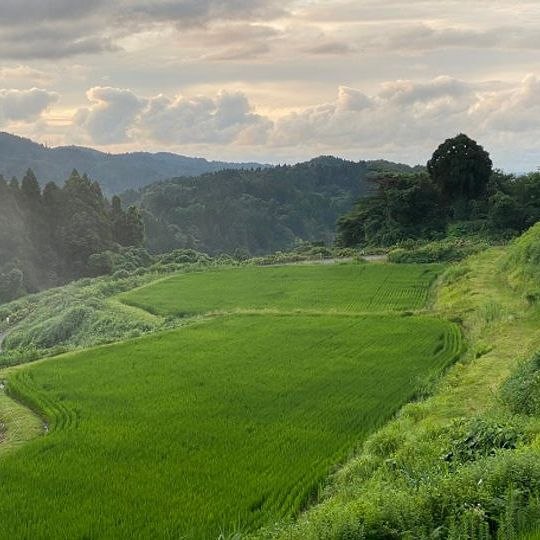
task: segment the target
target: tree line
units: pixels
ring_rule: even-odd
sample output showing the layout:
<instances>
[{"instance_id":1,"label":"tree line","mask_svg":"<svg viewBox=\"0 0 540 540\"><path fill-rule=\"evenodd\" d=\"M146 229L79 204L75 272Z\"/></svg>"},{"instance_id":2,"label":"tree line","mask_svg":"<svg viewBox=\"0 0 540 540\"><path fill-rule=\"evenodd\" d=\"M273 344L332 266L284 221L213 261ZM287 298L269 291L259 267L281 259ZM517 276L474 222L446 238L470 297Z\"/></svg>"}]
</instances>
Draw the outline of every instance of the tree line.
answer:
<instances>
[{"instance_id":1,"label":"tree line","mask_svg":"<svg viewBox=\"0 0 540 540\"><path fill-rule=\"evenodd\" d=\"M144 228L139 212L134 206L124 210L119 197L114 197L110 203L104 196L99 184L74 170L62 188L52 181L41 189L35 174L29 169L20 182L14 177L8 182L0 175L0 301L8 301L26 292L32 292L95 273L92 263L97 255L107 250L119 249L119 246L141 246L144 240Z\"/></svg>"},{"instance_id":2,"label":"tree line","mask_svg":"<svg viewBox=\"0 0 540 540\"><path fill-rule=\"evenodd\" d=\"M508 239L521 233L540 220L540 173L535 173L519 176L506 174L494 169L488 152L475 141L463 133L446 140L435 150L424 171L411 174L383 174L372 179L373 191L371 195L357 201L352 210L338 220L338 244L345 246L392 246L408 240L438 240L450 235L463 237L476 236L492 240Z\"/></svg>"}]
</instances>

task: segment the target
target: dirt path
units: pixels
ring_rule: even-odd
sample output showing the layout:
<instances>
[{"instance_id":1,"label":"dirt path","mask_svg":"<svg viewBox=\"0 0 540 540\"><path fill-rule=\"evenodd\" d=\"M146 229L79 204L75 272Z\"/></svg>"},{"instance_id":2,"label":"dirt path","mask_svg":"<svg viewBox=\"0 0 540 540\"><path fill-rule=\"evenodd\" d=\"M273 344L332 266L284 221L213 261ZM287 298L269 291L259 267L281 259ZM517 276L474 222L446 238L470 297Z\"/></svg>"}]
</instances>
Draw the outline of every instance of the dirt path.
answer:
<instances>
[{"instance_id":1,"label":"dirt path","mask_svg":"<svg viewBox=\"0 0 540 540\"><path fill-rule=\"evenodd\" d=\"M369 262L387 262L388 259L388 255L384 254L380 254L382 255L366 255L362 256L362 258Z\"/></svg>"},{"instance_id":2,"label":"dirt path","mask_svg":"<svg viewBox=\"0 0 540 540\"><path fill-rule=\"evenodd\" d=\"M355 258L351 257L344 257L342 258L332 258L320 259L306 260L268 264L262 264L257 266L264 267L292 266L297 265L328 265L348 262L352 262ZM389 256L385 255L366 255L360 257L368 262L386 262Z\"/></svg>"}]
</instances>

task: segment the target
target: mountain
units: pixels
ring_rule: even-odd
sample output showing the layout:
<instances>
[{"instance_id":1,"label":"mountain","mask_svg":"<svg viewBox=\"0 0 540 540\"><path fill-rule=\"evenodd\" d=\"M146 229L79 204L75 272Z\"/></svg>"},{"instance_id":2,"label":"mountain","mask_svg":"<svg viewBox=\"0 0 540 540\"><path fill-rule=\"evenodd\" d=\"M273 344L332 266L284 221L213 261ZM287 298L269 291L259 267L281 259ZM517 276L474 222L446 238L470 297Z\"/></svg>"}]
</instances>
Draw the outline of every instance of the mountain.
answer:
<instances>
[{"instance_id":1,"label":"mountain","mask_svg":"<svg viewBox=\"0 0 540 540\"><path fill-rule=\"evenodd\" d=\"M224 252L231 253L238 249L254 255L292 248L298 241L316 241L331 242L334 237L337 218L350 210L358 198L370 194L372 187L371 178L381 172L412 172L419 169L384 161L350 161L328 156L321 156L310 161L294 165L252 170L226 170L193 178L177 178L149 185L137 191L129 191L120 195L124 203L138 205L144 218L148 248L154 252L163 252L178 248L194 248L212 254Z\"/></svg>"},{"instance_id":2,"label":"mountain","mask_svg":"<svg viewBox=\"0 0 540 540\"><path fill-rule=\"evenodd\" d=\"M84 147L69 146L50 148L27 139L0 131L0 173L7 179L15 176L20 179L28 168L32 169L42 185L50 181L54 181L61 184L68 178L73 169L86 174L91 178L99 182L105 194L110 195L129 189L136 189L160 180L181 176L187 177L227 169L245 169L266 167L256 163L232 163L208 160L163 152L157 153L139 152L120 154L111 154Z\"/></svg>"}]
</instances>

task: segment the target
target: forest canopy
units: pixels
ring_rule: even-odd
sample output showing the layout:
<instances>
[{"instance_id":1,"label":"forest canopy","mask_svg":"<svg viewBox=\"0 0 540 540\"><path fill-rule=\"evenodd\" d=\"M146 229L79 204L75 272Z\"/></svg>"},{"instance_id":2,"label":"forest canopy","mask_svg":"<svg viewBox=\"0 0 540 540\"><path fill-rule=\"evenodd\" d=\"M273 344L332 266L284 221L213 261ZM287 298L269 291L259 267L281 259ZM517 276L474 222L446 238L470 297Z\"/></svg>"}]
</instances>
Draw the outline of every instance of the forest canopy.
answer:
<instances>
[{"instance_id":1,"label":"forest canopy","mask_svg":"<svg viewBox=\"0 0 540 540\"><path fill-rule=\"evenodd\" d=\"M93 274L91 262L93 256L116 246L141 246L144 239L143 225L138 210L134 207L124 210L119 199L115 197L112 204L103 196L100 185L74 170L62 188L50 181L42 190L34 173L29 169L20 183L15 177L8 182L0 176L0 301L8 301L25 292L31 292Z\"/></svg>"},{"instance_id":2,"label":"forest canopy","mask_svg":"<svg viewBox=\"0 0 540 540\"><path fill-rule=\"evenodd\" d=\"M122 200L140 207L144 219L149 251L158 253L180 248L192 248L212 254L231 253L240 248L253 256L292 248L300 241L321 241L327 244L333 243L337 218L350 210L355 201L370 194L373 187L369 179L383 171L410 173L418 169L385 161L355 162L327 156L322 156L308 162L264 169L242 170L227 170L194 178L179 178L153 184L141 190L122 193Z\"/></svg>"}]
</instances>

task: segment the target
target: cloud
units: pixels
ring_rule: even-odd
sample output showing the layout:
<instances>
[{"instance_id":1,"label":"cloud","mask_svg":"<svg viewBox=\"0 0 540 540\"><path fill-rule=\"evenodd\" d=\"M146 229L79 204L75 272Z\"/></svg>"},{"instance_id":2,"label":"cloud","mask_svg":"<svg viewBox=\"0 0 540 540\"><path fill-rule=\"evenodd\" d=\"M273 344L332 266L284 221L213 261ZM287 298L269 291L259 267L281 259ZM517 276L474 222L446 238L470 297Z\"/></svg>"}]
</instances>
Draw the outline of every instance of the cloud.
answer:
<instances>
[{"instance_id":1,"label":"cloud","mask_svg":"<svg viewBox=\"0 0 540 540\"><path fill-rule=\"evenodd\" d=\"M105 145L128 142L130 138L130 130L144 106L145 102L129 90L107 87L94 87L87 91L86 96L91 103L90 107L81 108L75 113L74 124L83 131L87 133L95 144Z\"/></svg>"},{"instance_id":2,"label":"cloud","mask_svg":"<svg viewBox=\"0 0 540 540\"><path fill-rule=\"evenodd\" d=\"M499 133L519 133L540 131L540 125L538 121L540 114L540 81L537 76L530 74L523 79L521 84L509 90L494 92L488 92L481 95L470 111L471 117L487 131L491 131Z\"/></svg>"},{"instance_id":3,"label":"cloud","mask_svg":"<svg viewBox=\"0 0 540 540\"><path fill-rule=\"evenodd\" d=\"M234 20L267 20L285 16L287 13L286 8L290 1L264 0L185 0L181 1L175 0L153 0L142 2L124 2L123 12L129 17L135 17L142 20L174 22L181 26L187 26L195 24L206 24L213 21Z\"/></svg>"},{"instance_id":4,"label":"cloud","mask_svg":"<svg viewBox=\"0 0 540 540\"><path fill-rule=\"evenodd\" d=\"M358 90L346 87L340 87L336 101L307 108L302 111L286 115L278 120L271 139L275 145L311 144L325 144L330 146L351 148L355 145L365 148L375 148L390 143L407 145L433 136L434 131L441 134L458 130L468 111L476 99L473 87L461 81L448 77L439 77L427 82L417 82L405 80L390 81L382 84L378 93L370 96Z\"/></svg>"},{"instance_id":5,"label":"cloud","mask_svg":"<svg viewBox=\"0 0 540 540\"><path fill-rule=\"evenodd\" d=\"M114 44L111 38L104 36L94 36L82 37L74 36L62 38L59 32L52 30L49 35L43 34L41 36L11 35L6 37L0 34L0 46L3 57L16 60L45 59L56 59L85 54L92 54L119 50L119 47Z\"/></svg>"},{"instance_id":6,"label":"cloud","mask_svg":"<svg viewBox=\"0 0 540 540\"><path fill-rule=\"evenodd\" d=\"M26 65L18 65L14 66L0 67L0 84L12 88L18 85L31 86L39 85L41 86L49 84L53 78L48 73L31 67Z\"/></svg>"},{"instance_id":7,"label":"cloud","mask_svg":"<svg viewBox=\"0 0 540 540\"><path fill-rule=\"evenodd\" d=\"M344 42L336 41L328 41L328 42L306 49L307 53L315 55L342 55L349 54L354 52L354 48L349 44Z\"/></svg>"},{"instance_id":8,"label":"cloud","mask_svg":"<svg viewBox=\"0 0 540 540\"><path fill-rule=\"evenodd\" d=\"M142 134L152 140L168 144L207 144L211 143L216 144L260 144L265 141L267 131L271 125L270 121L254 113L245 95L240 92L231 93L222 90L215 98L200 96L192 97L178 96L172 99L162 96L158 96L149 100L147 107L141 116L138 128Z\"/></svg>"},{"instance_id":9,"label":"cloud","mask_svg":"<svg viewBox=\"0 0 540 540\"><path fill-rule=\"evenodd\" d=\"M80 130L88 135L92 143L101 145L125 143L133 139L154 141L167 145L176 144L262 144L271 125L269 120L254 113L246 96L240 92L233 93L221 91L214 98L202 96L188 97L181 95L172 98L162 95L149 98L139 97L129 90L106 87L97 87L89 90L86 95L91 102L90 107L80 108L75 114L74 125Z\"/></svg>"},{"instance_id":10,"label":"cloud","mask_svg":"<svg viewBox=\"0 0 540 540\"><path fill-rule=\"evenodd\" d=\"M78 110L73 123L88 137L90 143L102 145L133 142L164 146L199 145L236 146L241 145L272 148L277 150L285 148L324 148L333 153L353 150L384 153L384 149L412 149L425 148L450 135L463 131L489 137L493 133L525 134L540 131L536 121L540 114L540 79L532 75L510 88L496 84L472 84L446 75L424 81L400 80L383 82L377 91L371 94L346 86L339 87L335 100L275 116L257 114L245 93L221 91L215 96L166 96L142 97L129 90L106 87L92 88L86 93L91 105Z\"/></svg>"},{"instance_id":11,"label":"cloud","mask_svg":"<svg viewBox=\"0 0 540 540\"><path fill-rule=\"evenodd\" d=\"M20 24L25 26L36 22L42 23L48 21L70 20L77 19L92 13L108 4L107 0L2 0L2 7L0 11L0 25L12 26Z\"/></svg>"},{"instance_id":12,"label":"cloud","mask_svg":"<svg viewBox=\"0 0 540 540\"><path fill-rule=\"evenodd\" d=\"M29 90L0 89L0 122L3 124L11 122L30 122L35 121L54 103L60 98L56 93L41 89L33 88Z\"/></svg>"},{"instance_id":13,"label":"cloud","mask_svg":"<svg viewBox=\"0 0 540 540\"><path fill-rule=\"evenodd\" d=\"M244 60L257 58L270 52L270 46L265 43L253 43L241 46L233 47L229 47L222 51L206 55L205 59L217 61L221 61Z\"/></svg>"},{"instance_id":14,"label":"cloud","mask_svg":"<svg viewBox=\"0 0 540 540\"><path fill-rule=\"evenodd\" d=\"M0 12L0 46L3 58L22 60L33 59L55 59L84 54L95 54L118 51L120 40L165 27L176 28L179 36L192 29L211 28L214 24L223 27L226 22L238 27L240 22L244 23L243 37L245 41L222 53L223 59L233 59L256 54L264 48L260 41L253 44L254 40L263 38L256 22L265 22L287 16L287 1L264 0L117 0L112 2L104 0L3 0ZM209 54L219 55L218 51L205 51ZM211 49L212 36L208 36ZM267 36L270 30L266 27Z\"/></svg>"}]
</instances>

